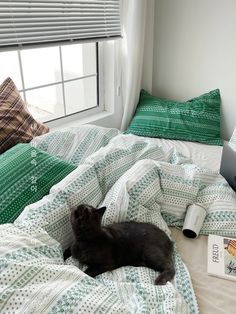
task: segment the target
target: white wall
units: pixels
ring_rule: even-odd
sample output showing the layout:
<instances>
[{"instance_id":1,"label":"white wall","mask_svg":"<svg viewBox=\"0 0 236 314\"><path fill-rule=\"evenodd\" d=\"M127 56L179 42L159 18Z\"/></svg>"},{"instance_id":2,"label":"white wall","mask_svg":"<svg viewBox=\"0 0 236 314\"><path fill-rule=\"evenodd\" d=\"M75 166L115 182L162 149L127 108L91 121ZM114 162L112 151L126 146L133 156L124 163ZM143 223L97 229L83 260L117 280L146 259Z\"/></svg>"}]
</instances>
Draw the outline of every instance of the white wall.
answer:
<instances>
[{"instance_id":1,"label":"white wall","mask_svg":"<svg viewBox=\"0 0 236 314\"><path fill-rule=\"evenodd\" d=\"M147 9L146 13L147 19L145 30L144 54L143 63L142 80L141 84L143 89L144 89L150 93L152 93L152 82L153 64L154 58L153 60L154 46L154 32L155 10L155 0L148 0L147 5Z\"/></svg>"},{"instance_id":2,"label":"white wall","mask_svg":"<svg viewBox=\"0 0 236 314\"><path fill-rule=\"evenodd\" d=\"M152 90L153 94L163 97L167 97L178 100L185 100L197 96L214 89L219 88L221 93L222 105L222 122L221 126L223 139L229 139L236 124L236 0L155 0L155 7L154 49L153 60L153 82Z\"/></svg>"}]
</instances>

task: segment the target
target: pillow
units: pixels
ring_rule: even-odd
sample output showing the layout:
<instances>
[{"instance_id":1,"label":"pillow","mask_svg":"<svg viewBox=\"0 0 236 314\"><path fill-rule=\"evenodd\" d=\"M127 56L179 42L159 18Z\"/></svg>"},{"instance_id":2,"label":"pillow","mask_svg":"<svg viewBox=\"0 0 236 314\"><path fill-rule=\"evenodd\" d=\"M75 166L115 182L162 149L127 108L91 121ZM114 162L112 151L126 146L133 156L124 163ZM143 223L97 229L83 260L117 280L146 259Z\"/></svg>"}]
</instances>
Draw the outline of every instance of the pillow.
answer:
<instances>
[{"instance_id":1,"label":"pillow","mask_svg":"<svg viewBox=\"0 0 236 314\"><path fill-rule=\"evenodd\" d=\"M106 128L98 126L92 125L87 124L76 127L65 128L60 130L52 131L48 133L41 136L35 137L31 142L34 146L43 150L51 154L69 162L75 165L79 165L81 163L90 155L95 152L102 147L106 146L110 141L113 138L121 132L117 129L113 128Z\"/></svg>"},{"instance_id":2,"label":"pillow","mask_svg":"<svg viewBox=\"0 0 236 314\"><path fill-rule=\"evenodd\" d=\"M7 78L0 86L0 147L0 153L4 152L4 151L18 143L29 142L35 136L43 134L49 131L48 127L36 121L31 115L28 111L14 83L11 78Z\"/></svg>"},{"instance_id":3,"label":"pillow","mask_svg":"<svg viewBox=\"0 0 236 314\"><path fill-rule=\"evenodd\" d=\"M151 95L142 89L138 105L134 116L126 132L124 133L129 133L141 136L155 137L159 137L167 139L183 140L203 143L207 144L222 145L223 143L220 137L220 94L218 89L217 89L186 102L180 102L159 98Z\"/></svg>"},{"instance_id":4,"label":"pillow","mask_svg":"<svg viewBox=\"0 0 236 314\"><path fill-rule=\"evenodd\" d=\"M45 152L33 147L29 144L17 144L6 152L0 155L0 179L0 224L4 223L13 222L22 211L26 205L33 203L41 199L45 195L47 194L52 186L60 181L68 174L76 168L76 167Z\"/></svg>"}]
</instances>

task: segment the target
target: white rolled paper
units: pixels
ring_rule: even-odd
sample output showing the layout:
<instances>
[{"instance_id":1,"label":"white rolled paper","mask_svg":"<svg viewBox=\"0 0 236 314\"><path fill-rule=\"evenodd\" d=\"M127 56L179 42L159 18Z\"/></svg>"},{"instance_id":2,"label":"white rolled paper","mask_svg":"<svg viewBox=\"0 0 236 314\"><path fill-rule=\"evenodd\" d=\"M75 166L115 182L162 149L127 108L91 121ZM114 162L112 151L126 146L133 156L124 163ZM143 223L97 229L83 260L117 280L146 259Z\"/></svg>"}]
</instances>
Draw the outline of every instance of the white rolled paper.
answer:
<instances>
[{"instance_id":1,"label":"white rolled paper","mask_svg":"<svg viewBox=\"0 0 236 314\"><path fill-rule=\"evenodd\" d=\"M229 143L228 143L231 148L236 152L236 126L234 130L234 131L230 139Z\"/></svg>"},{"instance_id":2,"label":"white rolled paper","mask_svg":"<svg viewBox=\"0 0 236 314\"><path fill-rule=\"evenodd\" d=\"M182 231L185 236L189 238L194 238L198 237L198 235L201 229L205 218L207 213L205 208L202 205L198 204L193 204L188 206L186 214Z\"/></svg>"}]
</instances>

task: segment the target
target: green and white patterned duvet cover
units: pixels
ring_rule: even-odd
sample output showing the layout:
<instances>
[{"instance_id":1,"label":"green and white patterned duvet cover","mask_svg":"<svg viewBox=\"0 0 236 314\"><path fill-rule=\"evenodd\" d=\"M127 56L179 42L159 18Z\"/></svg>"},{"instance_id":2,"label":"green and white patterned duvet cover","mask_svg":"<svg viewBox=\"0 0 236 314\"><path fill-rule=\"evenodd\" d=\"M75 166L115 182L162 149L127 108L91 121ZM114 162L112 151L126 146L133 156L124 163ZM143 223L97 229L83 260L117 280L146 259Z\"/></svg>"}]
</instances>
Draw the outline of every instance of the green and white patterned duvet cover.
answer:
<instances>
[{"instance_id":1,"label":"green and white patterned duvet cover","mask_svg":"<svg viewBox=\"0 0 236 314\"><path fill-rule=\"evenodd\" d=\"M55 156L71 163L77 166L86 159L86 157L90 155L102 147L107 145L111 139L120 133L119 129L111 128L106 128L98 126L91 125L83 125L76 127L70 127L52 131L48 133L34 138L31 142L32 145Z\"/></svg>"},{"instance_id":2,"label":"green and white patterned duvet cover","mask_svg":"<svg viewBox=\"0 0 236 314\"><path fill-rule=\"evenodd\" d=\"M124 267L102 274L93 279L83 273L83 267L71 258L64 263L61 251L70 245L72 235L69 219L70 207L80 203L88 203L94 206L106 205L107 209L103 219L103 225L113 222L130 220L151 222L160 227L171 237L168 225L182 226L187 205L198 202L205 206L208 212L202 231L203 234L213 233L236 236L236 196L223 178L218 174L191 164L188 160L173 150L166 151L146 139L141 139L132 135L118 135L107 145L90 156L63 180L52 188L49 195L38 202L28 206L14 224L1 225L0 232L0 310L4 313L164 313L199 313L189 274L176 248L174 254L176 277L173 282L169 282L164 286L153 285L156 274L153 270L143 267Z\"/></svg>"}]
</instances>

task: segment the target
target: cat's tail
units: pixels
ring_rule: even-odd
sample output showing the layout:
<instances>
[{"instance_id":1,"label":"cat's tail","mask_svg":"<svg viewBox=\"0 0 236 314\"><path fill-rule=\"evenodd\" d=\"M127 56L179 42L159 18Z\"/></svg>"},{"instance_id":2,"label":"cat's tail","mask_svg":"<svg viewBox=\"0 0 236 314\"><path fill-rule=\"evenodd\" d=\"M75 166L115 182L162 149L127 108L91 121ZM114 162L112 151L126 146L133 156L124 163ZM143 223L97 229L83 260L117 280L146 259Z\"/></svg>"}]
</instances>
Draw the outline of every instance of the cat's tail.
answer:
<instances>
[{"instance_id":1,"label":"cat's tail","mask_svg":"<svg viewBox=\"0 0 236 314\"><path fill-rule=\"evenodd\" d=\"M167 265L166 266L156 279L155 282L156 285L163 285L167 283L167 281L171 281L174 278L175 274L175 270L173 262L172 262Z\"/></svg>"}]
</instances>

